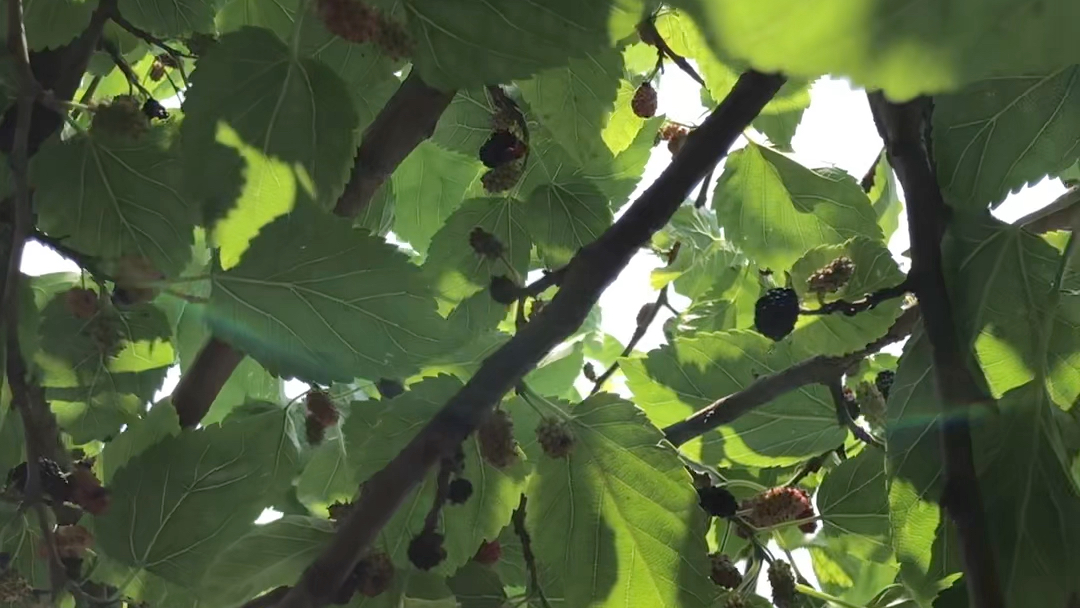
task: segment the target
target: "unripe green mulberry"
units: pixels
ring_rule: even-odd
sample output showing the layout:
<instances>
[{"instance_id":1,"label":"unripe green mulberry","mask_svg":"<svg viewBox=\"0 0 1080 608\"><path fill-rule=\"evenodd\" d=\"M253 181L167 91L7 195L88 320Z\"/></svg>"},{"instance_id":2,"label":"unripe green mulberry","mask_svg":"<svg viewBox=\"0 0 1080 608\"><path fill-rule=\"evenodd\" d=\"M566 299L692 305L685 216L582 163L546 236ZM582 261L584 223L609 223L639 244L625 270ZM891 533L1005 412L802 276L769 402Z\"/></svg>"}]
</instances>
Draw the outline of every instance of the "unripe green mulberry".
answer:
<instances>
[{"instance_id":1,"label":"unripe green mulberry","mask_svg":"<svg viewBox=\"0 0 1080 608\"><path fill-rule=\"evenodd\" d=\"M139 140L149 132L150 126L150 120L142 111L142 104L135 96L123 95L115 98L108 104L98 106L95 110L90 129L92 134L131 140Z\"/></svg>"},{"instance_id":2,"label":"unripe green mulberry","mask_svg":"<svg viewBox=\"0 0 1080 608\"><path fill-rule=\"evenodd\" d=\"M812 293L820 294L835 293L841 290L851 279L855 270L855 265L850 258L843 256L837 258L824 267L814 272L807 280L808 290Z\"/></svg>"}]
</instances>

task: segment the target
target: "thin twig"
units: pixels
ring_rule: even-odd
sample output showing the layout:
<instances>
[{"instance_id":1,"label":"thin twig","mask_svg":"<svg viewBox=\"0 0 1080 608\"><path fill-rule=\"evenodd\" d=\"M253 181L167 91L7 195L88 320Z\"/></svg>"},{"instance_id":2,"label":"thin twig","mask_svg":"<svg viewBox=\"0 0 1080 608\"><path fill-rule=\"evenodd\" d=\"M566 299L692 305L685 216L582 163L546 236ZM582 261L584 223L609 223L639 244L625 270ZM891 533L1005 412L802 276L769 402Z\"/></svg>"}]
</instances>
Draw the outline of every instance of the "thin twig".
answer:
<instances>
[{"instance_id":1,"label":"thin twig","mask_svg":"<svg viewBox=\"0 0 1080 608\"><path fill-rule=\"evenodd\" d=\"M721 398L683 420L663 428L666 439L678 446L709 431L730 423L752 410L769 402L784 394L810 384L826 383L838 375L843 373L867 356L877 352L885 346L903 339L910 334L919 318L918 308L912 308L905 311L884 336L856 352L842 356L817 356L775 373L762 376L740 391Z\"/></svg>"},{"instance_id":2,"label":"thin twig","mask_svg":"<svg viewBox=\"0 0 1080 608\"><path fill-rule=\"evenodd\" d=\"M656 47L661 53L669 58L682 70L694 80L703 87L708 88L704 80L689 63L685 58L674 52L658 32L652 19L648 19L639 24L639 31L642 37L642 40Z\"/></svg>"},{"instance_id":3,"label":"thin twig","mask_svg":"<svg viewBox=\"0 0 1080 608\"><path fill-rule=\"evenodd\" d=\"M618 358L595 380L594 385L590 392L590 396L596 394L619 367L619 359L629 356L648 330L661 308L667 305L667 294L668 286L664 285L661 289L655 302L647 304L648 308L645 315L639 315L637 326L631 338Z\"/></svg>"},{"instance_id":4,"label":"thin twig","mask_svg":"<svg viewBox=\"0 0 1080 608\"><path fill-rule=\"evenodd\" d=\"M171 56L196 59L195 55L188 53L184 53L169 45L159 38L144 30L143 30L132 24L118 12L112 15L112 20L119 26L131 34L153 46L157 46Z\"/></svg>"},{"instance_id":5,"label":"thin twig","mask_svg":"<svg viewBox=\"0 0 1080 608\"><path fill-rule=\"evenodd\" d=\"M819 471L829 457L835 453L837 449L833 449L813 457L806 461L789 481L784 485L787 487L795 487L806 477Z\"/></svg>"},{"instance_id":6,"label":"thin twig","mask_svg":"<svg viewBox=\"0 0 1080 608\"><path fill-rule=\"evenodd\" d=\"M885 446L859 425L852 417L847 405L842 382L840 375L837 375L833 380L828 382L827 385L834 403L838 420L841 424L851 431L854 436L861 441L876 448L884 450Z\"/></svg>"},{"instance_id":7,"label":"thin twig","mask_svg":"<svg viewBox=\"0 0 1080 608\"><path fill-rule=\"evenodd\" d=\"M714 167L706 176L701 183L700 189L696 198L694 206L697 209L701 209L706 205L708 193L713 177L715 169Z\"/></svg>"},{"instance_id":8,"label":"thin twig","mask_svg":"<svg viewBox=\"0 0 1080 608\"><path fill-rule=\"evenodd\" d=\"M553 286L559 285L566 273L567 268L566 266L550 271L545 271L542 277L523 288L524 295L531 297L535 297Z\"/></svg>"},{"instance_id":9,"label":"thin twig","mask_svg":"<svg viewBox=\"0 0 1080 608\"><path fill-rule=\"evenodd\" d=\"M551 608L539 581L539 568L531 547L531 538L526 527L526 515L527 497L522 493L519 505L513 514L512 520L515 533L521 543L523 558L530 577L530 593L536 593L543 608Z\"/></svg>"},{"instance_id":10,"label":"thin twig","mask_svg":"<svg viewBox=\"0 0 1080 608\"><path fill-rule=\"evenodd\" d=\"M102 47L110 57L116 66L124 74L130 85L138 89L140 93L149 98L153 97L149 90L142 85L140 78L136 75L131 67L123 57L119 50L113 42L106 38L102 38L101 43Z\"/></svg>"},{"instance_id":11,"label":"thin twig","mask_svg":"<svg viewBox=\"0 0 1080 608\"><path fill-rule=\"evenodd\" d=\"M870 93L869 100L877 128L886 146L890 163L895 170L906 197L915 293L922 309L923 325L931 345L933 368L945 412L943 425L940 430L945 473L945 491L941 501L956 526L964 565L965 580L972 605L978 608L1005 608L984 510L974 460L969 416L971 407L984 407L992 402L968 365L970 357L960 342L943 269L941 242L948 219L948 211L943 199L929 150L931 146L926 130L933 104L928 98L921 98L902 104L891 103L880 93Z\"/></svg>"},{"instance_id":12,"label":"thin twig","mask_svg":"<svg viewBox=\"0 0 1080 608\"><path fill-rule=\"evenodd\" d=\"M365 489L328 544L278 606L282 608L320 608L326 605L398 508L440 458L456 449L479 425L500 400L553 349L581 326L605 289L673 215L698 182L714 167L785 81L782 76L748 72L742 75L728 96L686 141L683 151L609 229L573 256L559 291L537 320L526 325L483 362L474 375L388 464L365 482Z\"/></svg>"},{"instance_id":13,"label":"thin twig","mask_svg":"<svg viewBox=\"0 0 1080 608\"><path fill-rule=\"evenodd\" d=\"M881 303L888 300L902 297L911 291L910 281L906 280L897 285L884 288L874 292L858 300L851 302L843 300L837 300L824 304L816 309L808 309L800 310L800 315L827 315L839 312L847 316L853 316L861 312L873 309Z\"/></svg>"}]
</instances>

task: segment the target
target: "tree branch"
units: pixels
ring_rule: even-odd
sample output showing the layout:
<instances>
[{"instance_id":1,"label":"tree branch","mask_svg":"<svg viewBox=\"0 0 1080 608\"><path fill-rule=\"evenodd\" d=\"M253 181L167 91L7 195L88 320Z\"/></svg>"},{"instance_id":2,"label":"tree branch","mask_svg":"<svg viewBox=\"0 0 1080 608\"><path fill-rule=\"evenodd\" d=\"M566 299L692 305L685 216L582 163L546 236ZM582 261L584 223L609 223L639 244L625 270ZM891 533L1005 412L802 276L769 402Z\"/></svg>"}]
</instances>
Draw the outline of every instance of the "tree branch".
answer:
<instances>
[{"instance_id":1,"label":"tree branch","mask_svg":"<svg viewBox=\"0 0 1080 608\"><path fill-rule=\"evenodd\" d=\"M366 481L350 515L342 523L333 539L280 604L280 608L319 608L326 605L399 506L441 456L451 453L479 424L508 391L552 349L574 332L584 321L601 294L653 234L664 226L703 176L726 154L729 148L785 81L781 76L749 72L742 75L727 98L688 139L682 152L618 221L592 243L582 248L570 263L561 288L540 318L524 326L513 338L496 351L396 457Z\"/></svg>"},{"instance_id":2,"label":"tree branch","mask_svg":"<svg viewBox=\"0 0 1080 608\"><path fill-rule=\"evenodd\" d=\"M594 395L601 390L603 386L619 367L619 360L630 355L636 346L644 336L662 307L669 306L667 296L669 286L665 285L653 303L646 304L647 308L643 308L638 314L637 325L631 338L620 355L594 382L590 395Z\"/></svg>"},{"instance_id":3,"label":"tree branch","mask_svg":"<svg viewBox=\"0 0 1080 608\"><path fill-rule=\"evenodd\" d=\"M683 420L662 429L667 439L676 446L733 421L752 410L769 402L786 393L806 385L828 383L867 356L878 351L886 345L899 341L910 334L919 318L918 308L910 308L903 313L884 336L860 350L844 356L817 356L773 374L760 377L741 391L721 398Z\"/></svg>"},{"instance_id":4,"label":"tree branch","mask_svg":"<svg viewBox=\"0 0 1080 608\"><path fill-rule=\"evenodd\" d=\"M906 195L915 294L920 302L926 332L931 345L934 373L946 413L941 431L946 491L941 501L957 527L969 595L975 608L1003 608L1004 604L989 538L973 456L969 420L969 407L989 404L993 399L984 392L969 365L970 358L961 345L942 267L941 241L944 233L948 214L929 152L931 144L924 132L932 105L930 99L922 98L903 104L890 103L881 93L871 93L868 98L878 130L886 145L888 155Z\"/></svg>"},{"instance_id":5,"label":"tree branch","mask_svg":"<svg viewBox=\"0 0 1080 608\"><path fill-rule=\"evenodd\" d=\"M539 581L539 568L532 550L531 537L526 527L526 518L527 498L523 493L518 506L511 517L515 533L521 543L523 557L530 579L530 588L529 593L536 593L542 608L551 608Z\"/></svg>"},{"instance_id":6,"label":"tree branch","mask_svg":"<svg viewBox=\"0 0 1080 608\"><path fill-rule=\"evenodd\" d=\"M876 448L884 450L885 446L866 430L858 425L849 411L844 393L844 389L841 376L839 374L832 380L826 383L833 401L838 420L846 428L851 431L854 436L861 441Z\"/></svg>"},{"instance_id":7,"label":"tree branch","mask_svg":"<svg viewBox=\"0 0 1080 608\"><path fill-rule=\"evenodd\" d=\"M1029 214L1017 220L1016 224L1021 226L1036 234L1040 234L1057 230L1069 230L1071 225L1071 219L1074 211L1080 207L1080 186L1072 186L1066 192L1045 207Z\"/></svg>"},{"instance_id":8,"label":"tree branch","mask_svg":"<svg viewBox=\"0 0 1080 608\"><path fill-rule=\"evenodd\" d=\"M182 375L172 395L172 402L177 414L182 428L194 428L207 413L223 387L237 367L244 360L245 354L219 338L211 336L199 351L188 370Z\"/></svg>"},{"instance_id":9,"label":"tree branch","mask_svg":"<svg viewBox=\"0 0 1080 608\"><path fill-rule=\"evenodd\" d=\"M334 210L336 214L346 217L355 217L365 209L374 195L402 161L423 141L431 136L439 119L454 97L455 91L444 92L428 86L413 69L364 133L350 178Z\"/></svg>"}]
</instances>

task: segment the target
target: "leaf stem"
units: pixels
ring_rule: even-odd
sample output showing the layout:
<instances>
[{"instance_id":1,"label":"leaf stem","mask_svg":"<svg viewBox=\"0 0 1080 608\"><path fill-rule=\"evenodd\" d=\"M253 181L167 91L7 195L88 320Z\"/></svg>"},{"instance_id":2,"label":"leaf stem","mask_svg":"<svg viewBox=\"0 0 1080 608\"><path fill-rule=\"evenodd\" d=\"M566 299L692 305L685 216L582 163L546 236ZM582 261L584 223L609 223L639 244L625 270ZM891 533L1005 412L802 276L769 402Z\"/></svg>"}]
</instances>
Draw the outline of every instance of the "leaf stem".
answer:
<instances>
[{"instance_id":1,"label":"leaf stem","mask_svg":"<svg viewBox=\"0 0 1080 608\"><path fill-rule=\"evenodd\" d=\"M797 592L803 595L835 604L847 608L866 608L863 606L852 603L804 584L800 583L796 583L795 588Z\"/></svg>"}]
</instances>

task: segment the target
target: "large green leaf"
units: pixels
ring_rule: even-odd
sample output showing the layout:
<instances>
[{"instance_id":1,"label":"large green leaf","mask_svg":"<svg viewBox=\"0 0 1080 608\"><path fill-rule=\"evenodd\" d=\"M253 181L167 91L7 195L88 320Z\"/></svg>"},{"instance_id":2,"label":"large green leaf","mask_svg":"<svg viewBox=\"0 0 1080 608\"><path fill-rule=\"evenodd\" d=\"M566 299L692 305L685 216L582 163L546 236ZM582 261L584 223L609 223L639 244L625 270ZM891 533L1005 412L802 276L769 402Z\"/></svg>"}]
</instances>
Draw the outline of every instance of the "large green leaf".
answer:
<instances>
[{"instance_id":1,"label":"large green leaf","mask_svg":"<svg viewBox=\"0 0 1080 608\"><path fill-rule=\"evenodd\" d=\"M65 45L81 33L89 23L92 13L97 8L98 0L23 0L23 14L28 50L35 51L55 48ZM6 39L7 31L7 10L0 14L0 38Z\"/></svg>"},{"instance_id":2,"label":"large green leaf","mask_svg":"<svg viewBox=\"0 0 1080 608\"><path fill-rule=\"evenodd\" d=\"M518 83L521 95L540 121L549 129L556 141L580 164L586 164L593 159L610 157L611 152L602 135L614 115L623 69L622 55L615 49L610 47L591 52L580 58L572 58L567 65L542 71L530 79ZM640 128L641 119L632 115L620 115L619 119Z\"/></svg>"},{"instance_id":3,"label":"large green leaf","mask_svg":"<svg viewBox=\"0 0 1080 608\"><path fill-rule=\"evenodd\" d=\"M674 423L716 400L745 388L758 376L778 372L808 356L785 343L776 344L752 331L738 330L702 334L677 340L651 352L644 360L625 360L622 364L637 405L645 410L654 424L661 427ZM833 404L827 390L819 386L808 386L782 396L741 416L730 425L707 433L680 448L702 462L717 462L723 457L744 465L771 466L791 464L833 448L843 442L847 430L838 426Z\"/></svg>"},{"instance_id":4,"label":"large green leaf","mask_svg":"<svg viewBox=\"0 0 1080 608\"><path fill-rule=\"evenodd\" d=\"M855 301L878 290L899 285L905 278L888 250L879 242L857 237L840 245L825 246L812 249L793 266L790 273L794 287L802 299L804 308L817 308L816 297L807 291L807 280L815 272L841 256L848 257L855 265L853 277L836 293L825 298L826 302L840 299ZM839 355L855 351L883 335L901 313L901 299L895 299L883 302L874 308L850 317L840 313L828 315L802 315L790 339L807 351L825 355Z\"/></svg>"},{"instance_id":5,"label":"large green leaf","mask_svg":"<svg viewBox=\"0 0 1080 608\"><path fill-rule=\"evenodd\" d=\"M462 204L464 196L471 183L479 176L482 165L474 155L470 158L457 153L445 150L430 142L422 142L395 170L392 177L395 199L395 212L394 233L421 253L426 253L432 236L436 234L450 215Z\"/></svg>"},{"instance_id":6,"label":"large green leaf","mask_svg":"<svg viewBox=\"0 0 1080 608\"><path fill-rule=\"evenodd\" d=\"M355 152L357 113L348 90L339 76L322 62L301 56L267 30L247 26L224 36L202 57L191 77L192 87L184 102L186 117L182 131L185 167L191 180L197 180L203 204L215 208L215 219L226 218L215 227L215 240L227 249L222 256L226 265L234 264L249 239L270 220L289 211L298 199L310 199L325 207L332 207L345 186Z\"/></svg>"},{"instance_id":7,"label":"large green leaf","mask_svg":"<svg viewBox=\"0 0 1080 608\"><path fill-rule=\"evenodd\" d=\"M142 418L135 422L103 447L96 460L100 468L102 482L108 486L115 473L134 457L169 436L176 435L181 431L176 410L171 401L166 399L155 404Z\"/></svg>"},{"instance_id":8,"label":"large green leaf","mask_svg":"<svg viewBox=\"0 0 1080 608\"><path fill-rule=\"evenodd\" d=\"M973 83L957 93L935 97L933 117L934 155L944 192L951 205L973 208L999 205L1011 191L1038 181L1048 174L1055 174L1076 162L1080 155L1075 135L1080 131L1080 105L1075 101L1080 92L1080 66L1074 65L1011 77L1000 77Z\"/></svg>"},{"instance_id":9,"label":"large green leaf","mask_svg":"<svg viewBox=\"0 0 1080 608\"><path fill-rule=\"evenodd\" d=\"M532 534L533 550L539 561L557 568L568 606L638 606L689 607L710 605L715 592L707 577L706 519L684 466L669 445L662 444L662 434L631 404L611 394L599 394L575 407L567 422L574 439L573 450L565 460L542 457L528 487L527 527Z\"/></svg>"},{"instance_id":10,"label":"large green leaf","mask_svg":"<svg viewBox=\"0 0 1080 608\"><path fill-rule=\"evenodd\" d=\"M239 605L257 594L281 585L291 585L296 581L297 575L315 559L334 535L333 524L328 520L302 516L287 516L268 524L251 528L248 533L220 551L212 563L202 584L203 594L213 598L215 605Z\"/></svg>"},{"instance_id":11,"label":"large green leaf","mask_svg":"<svg viewBox=\"0 0 1080 608\"><path fill-rule=\"evenodd\" d=\"M480 87L458 91L448 107L440 117L432 137L431 141L446 149L455 151L473 158L478 157L479 149L490 136L493 116L496 111L485 90Z\"/></svg>"},{"instance_id":12,"label":"large green leaf","mask_svg":"<svg viewBox=\"0 0 1080 608\"><path fill-rule=\"evenodd\" d=\"M217 0L118 0L117 9L135 26L166 39L194 33L212 33L214 29L214 16L217 6Z\"/></svg>"},{"instance_id":13,"label":"large green leaf","mask_svg":"<svg viewBox=\"0 0 1080 608\"><path fill-rule=\"evenodd\" d=\"M515 272L523 278L527 273L532 242L525 226L524 209L520 202L510 198L485 198L467 200L453 213L432 239L427 260L424 265L424 272L435 285L441 296L452 301L459 301L488 286L491 277L501 275L513 277ZM493 260L481 256L470 246L470 233L478 226L496 237L506 250L501 258ZM513 267L507 269L507 262Z\"/></svg>"},{"instance_id":14,"label":"large green leaf","mask_svg":"<svg viewBox=\"0 0 1080 608\"><path fill-rule=\"evenodd\" d=\"M471 0L405 0L401 3L411 39L413 60L427 83L443 89L463 88L529 77L543 69L566 64L569 58L599 49L629 34L642 15L643 3L636 0L601 0L585 3L568 0L557 0L541 3L494 0L486 2ZM477 35L482 35L484 44L475 43Z\"/></svg>"},{"instance_id":15,"label":"large green leaf","mask_svg":"<svg viewBox=\"0 0 1080 608\"><path fill-rule=\"evenodd\" d=\"M903 202L900 197L900 189L891 167L887 159L887 152L883 149L874 165L873 182L868 194L884 236L885 242L889 241L899 226L899 217L903 207Z\"/></svg>"},{"instance_id":16,"label":"large green leaf","mask_svg":"<svg viewBox=\"0 0 1080 608\"><path fill-rule=\"evenodd\" d=\"M543 259L549 267L557 267L566 264L580 248L594 241L613 221L607 198L593 183L578 181L543 187L533 191L525 207L529 231L536 243Z\"/></svg>"},{"instance_id":17,"label":"large green leaf","mask_svg":"<svg viewBox=\"0 0 1080 608\"><path fill-rule=\"evenodd\" d=\"M786 270L807 251L817 246L842 243L852 237L859 236L881 241L883 237L869 200L856 182L849 177L812 171L778 153L755 144L750 144L727 159L713 199L719 223L734 242L761 265L778 272Z\"/></svg>"},{"instance_id":18,"label":"large green leaf","mask_svg":"<svg viewBox=\"0 0 1080 608\"><path fill-rule=\"evenodd\" d=\"M998 396L1035 378L1045 379L1051 398L1062 408L1070 408L1080 394L1080 322L1080 296L1052 293L1055 278L1062 267L1060 252L1044 239L980 214L962 216L962 221L953 222L945 244L954 303L962 337L975 348L977 359L985 371L991 391Z\"/></svg>"},{"instance_id":19,"label":"large green leaf","mask_svg":"<svg viewBox=\"0 0 1080 608\"><path fill-rule=\"evenodd\" d=\"M246 533L264 507L267 497L290 481L296 465L295 446L289 435L288 420L283 409L269 405L263 413L238 415L222 424L167 437L135 456L112 477L113 500L109 510L95 520L97 546L110 557L130 566L141 568L177 583L188 585L199 580L219 551Z\"/></svg>"},{"instance_id":20,"label":"large green leaf","mask_svg":"<svg viewBox=\"0 0 1080 608\"><path fill-rule=\"evenodd\" d=\"M1066 0L1033 6L1024 0L998 0L989 6L980 0L952 0L912 5L902 0L873 0L855 5L843 0L829 0L812 4L791 0L769 0L751 5L739 0L677 0L674 5L687 10L701 27L712 47L722 54L744 58L759 70L780 71L798 76L814 77L826 73L848 76L865 88L881 88L894 99L905 100L922 93L940 93L980 79L1028 73L1039 73L1080 62L1080 51L1069 42L1069 24L1080 18L1080 7Z\"/></svg>"},{"instance_id":21,"label":"large green leaf","mask_svg":"<svg viewBox=\"0 0 1080 608\"><path fill-rule=\"evenodd\" d=\"M86 255L110 258L130 255L147 258L156 269L172 277L188 263L197 214L184 195L181 166L171 147L175 129L173 123L166 123L135 139L113 137L103 134L77 135L65 141L55 138L44 145L31 161L29 178L34 187L34 202L38 217L38 228L52 235L65 238L65 244Z\"/></svg>"},{"instance_id":22,"label":"large green leaf","mask_svg":"<svg viewBox=\"0 0 1080 608\"><path fill-rule=\"evenodd\" d=\"M348 222L306 205L263 229L237 267L213 275L213 291L206 315L215 335L234 343L274 374L290 375L325 384L361 377L369 379L406 376L426 359L446 349L439 338L445 326L419 270L399 250L364 231L351 229Z\"/></svg>"},{"instance_id":23,"label":"large green leaf","mask_svg":"<svg viewBox=\"0 0 1080 608\"><path fill-rule=\"evenodd\" d=\"M348 452L346 459L356 479L362 483L384 467L423 427L462 386L461 381L451 376L442 375L413 384L406 393L392 400L376 402L356 402L343 428ZM462 505L445 505L441 511L439 528L445 539L447 558L436 570L449 575L473 557L482 540L495 538L508 522L524 488L527 465L522 461L506 469L495 468L481 458L476 437L472 436L463 443L466 459L463 476L473 483L472 497ZM424 526L424 520L434 502L436 472L431 470L419 488L411 494L380 533L380 542L402 568L410 568L406 553L409 542Z\"/></svg>"},{"instance_id":24,"label":"large green leaf","mask_svg":"<svg viewBox=\"0 0 1080 608\"><path fill-rule=\"evenodd\" d=\"M349 501L355 496L358 487L351 470L347 465L348 450L343 434L339 428L328 429L322 443L313 449L296 483L296 491L298 500L310 509L316 511L324 509L335 501ZM366 403L359 407L371 407Z\"/></svg>"},{"instance_id":25,"label":"large green leaf","mask_svg":"<svg viewBox=\"0 0 1080 608\"><path fill-rule=\"evenodd\" d=\"M857 456L842 463L826 475L816 496L816 504L822 518L822 531L814 540L810 550L816 575L824 590L856 605L866 605L883 587L895 580L899 567L893 554L890 533L889 504L884 452L876 449L866 449Z\"/></svg>"}]
</instances>

